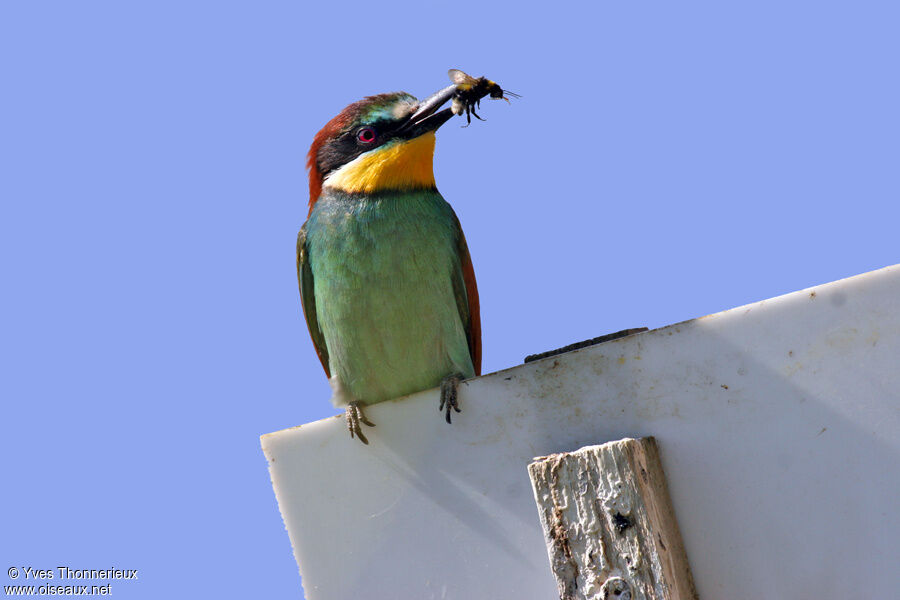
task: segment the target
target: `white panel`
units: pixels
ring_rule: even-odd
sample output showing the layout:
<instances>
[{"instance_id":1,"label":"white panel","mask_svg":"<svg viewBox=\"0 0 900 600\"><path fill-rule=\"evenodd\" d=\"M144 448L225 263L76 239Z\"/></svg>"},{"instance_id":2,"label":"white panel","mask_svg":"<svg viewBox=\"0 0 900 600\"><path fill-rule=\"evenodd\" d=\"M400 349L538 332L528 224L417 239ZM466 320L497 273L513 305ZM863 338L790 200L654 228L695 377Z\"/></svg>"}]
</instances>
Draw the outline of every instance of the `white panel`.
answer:
<instances>
[{"instance_id":1,"label":"white panel","mask_svg":"<svg viewBox=\"0 0 900 600\"><path fill-rule=\"evenodd\" d=\"M673 501L700 595L706 598L799 598L898 597L900 576L900 267L889 268L491 374L461 386L461 412L449 427L438 412L436 389L368 408L368 415L378 426L368 431L369 447L350 439L340 417L262 436L278 502L292 541L308 600L360 598L544 599L557 597L525 465L534 457L627 437L657 436Z\"/></svg>"}]
</instances>

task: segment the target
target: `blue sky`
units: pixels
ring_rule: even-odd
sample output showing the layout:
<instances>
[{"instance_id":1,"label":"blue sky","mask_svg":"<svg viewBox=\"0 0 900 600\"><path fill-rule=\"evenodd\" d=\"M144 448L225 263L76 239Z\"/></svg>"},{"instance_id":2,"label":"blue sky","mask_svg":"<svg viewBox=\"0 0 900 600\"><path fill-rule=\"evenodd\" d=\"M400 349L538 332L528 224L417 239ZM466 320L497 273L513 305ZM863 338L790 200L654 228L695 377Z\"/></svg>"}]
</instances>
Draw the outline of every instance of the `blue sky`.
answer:
<instances>
[{"instance_id":1,"label":"blue sky","mask_svg":"<svg viewBox=\"0 0 900 600\"><path fill-rule=\"evenodd\" d=\"M446 85L450 66L489 77L523 96L518 101L481 103L485 122L450 121L438 134L435 168L438 187L462 219L481 291L485 373L518 364L524 356L632 326L662 326L900 262L897 241L900 149L899 8L892 2L806 2L556 3L543 8L460 3L114 2L4 2L0 8L0 239L3 294L0 391L4 413L0 443L5 470L0 555L3 566L139 569L139 581L112 584L117 597L298 597L300 583L259 446L258 435L334 414L327 385L301 317L294 266L295 235L306 215L305 153L316 131L345 105L367 94L403 90L422 97Z\"/></svg>"}]
</instances>

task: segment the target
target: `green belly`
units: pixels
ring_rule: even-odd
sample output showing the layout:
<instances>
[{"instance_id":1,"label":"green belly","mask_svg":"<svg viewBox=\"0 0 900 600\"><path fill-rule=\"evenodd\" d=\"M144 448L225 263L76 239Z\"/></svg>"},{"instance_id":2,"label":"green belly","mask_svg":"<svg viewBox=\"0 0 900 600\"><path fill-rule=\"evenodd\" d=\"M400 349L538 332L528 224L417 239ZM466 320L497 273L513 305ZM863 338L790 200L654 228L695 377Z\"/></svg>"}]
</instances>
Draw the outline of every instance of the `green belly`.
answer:
<instances>
[{"instance_id":1,"label":"green belly","mask_svg":"<svg viewBox=\"0 0 900 600\"><path fill-rule=\"evenodd\" d=\"M460 276L457 223L450 207L436 191L383 195L364 199L324 193L315 206L307 227L307 241L314 282L317 314L328 352L331 375L338 377L345 390L355 399L365 403L374 403L434 387L447 375L458 372L469 378L474 375L467 339L454 292L453 279Z\"/></svg>"}]
</instances>

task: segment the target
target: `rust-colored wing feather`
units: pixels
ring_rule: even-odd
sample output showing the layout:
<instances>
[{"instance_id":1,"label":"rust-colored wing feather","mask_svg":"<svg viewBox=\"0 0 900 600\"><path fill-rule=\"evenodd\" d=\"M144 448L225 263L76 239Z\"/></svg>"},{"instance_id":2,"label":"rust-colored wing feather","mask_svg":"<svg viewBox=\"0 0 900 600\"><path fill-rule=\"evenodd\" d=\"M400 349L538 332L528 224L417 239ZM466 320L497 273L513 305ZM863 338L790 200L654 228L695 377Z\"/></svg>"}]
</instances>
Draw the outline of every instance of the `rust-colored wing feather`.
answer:
<instances>
[{"instance_id":1,"label":"rust-colored wing feather","mask_svg":"<svg viewBox=\"0 0 900 600\"><path fill-rule=\"evenodd\" d=\"M329 359L324 337L318 323L315 303L314 284L312 271L309 262L306 244L306 232L304 224L298 235L297 246L297 264L298 278L303 312L316 352L326 374L330 379Z\"/></svg>"},{"instance_id":2,"label":"rust-colored wing feather","mask_svg":"<svg viewBox=\"0 0 900 600\"><path fill-rule=\"evenodd\" d=\"M476 377L481 374L481 330L479 298L473 265L464 235L458 223L456 224L459 229L458 254L460 262L462 281L464 290L457 290L457 302L460 314L467 334L469 348Z\"/></svg>"}]
</instances>

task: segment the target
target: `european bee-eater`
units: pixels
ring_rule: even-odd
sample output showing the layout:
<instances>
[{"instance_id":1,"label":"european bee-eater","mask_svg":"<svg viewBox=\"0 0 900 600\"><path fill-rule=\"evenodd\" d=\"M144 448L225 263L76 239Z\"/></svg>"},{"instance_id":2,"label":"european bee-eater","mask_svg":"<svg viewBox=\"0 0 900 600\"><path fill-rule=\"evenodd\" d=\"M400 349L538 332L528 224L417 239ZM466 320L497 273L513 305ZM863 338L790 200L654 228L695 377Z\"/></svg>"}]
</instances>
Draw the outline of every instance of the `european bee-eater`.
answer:
<instances>
[{"instance_id":1,"label":"european bee-eater","mask_svg":"<svg viewBox=\"0 0 900 600\"><path fill-rule=\"evenodd\" d=\"M437 110L457 92L453 85L420 102L406 92L371 96L349 105L316 134L308 155L309 183L309 213L297 241L297 265L303 311L314 345L332 388L334 405L345 408L349 433L368 444L359 424L371 425L361 407L441 385L441 409L450 423L451 409L458 411L457 386L463 380L480 374L481 353L479 301L472 263L464 236L454 211L437 190L433 173L435 131L452 116L451 109Z\"/></svg>"}]
</instances>

